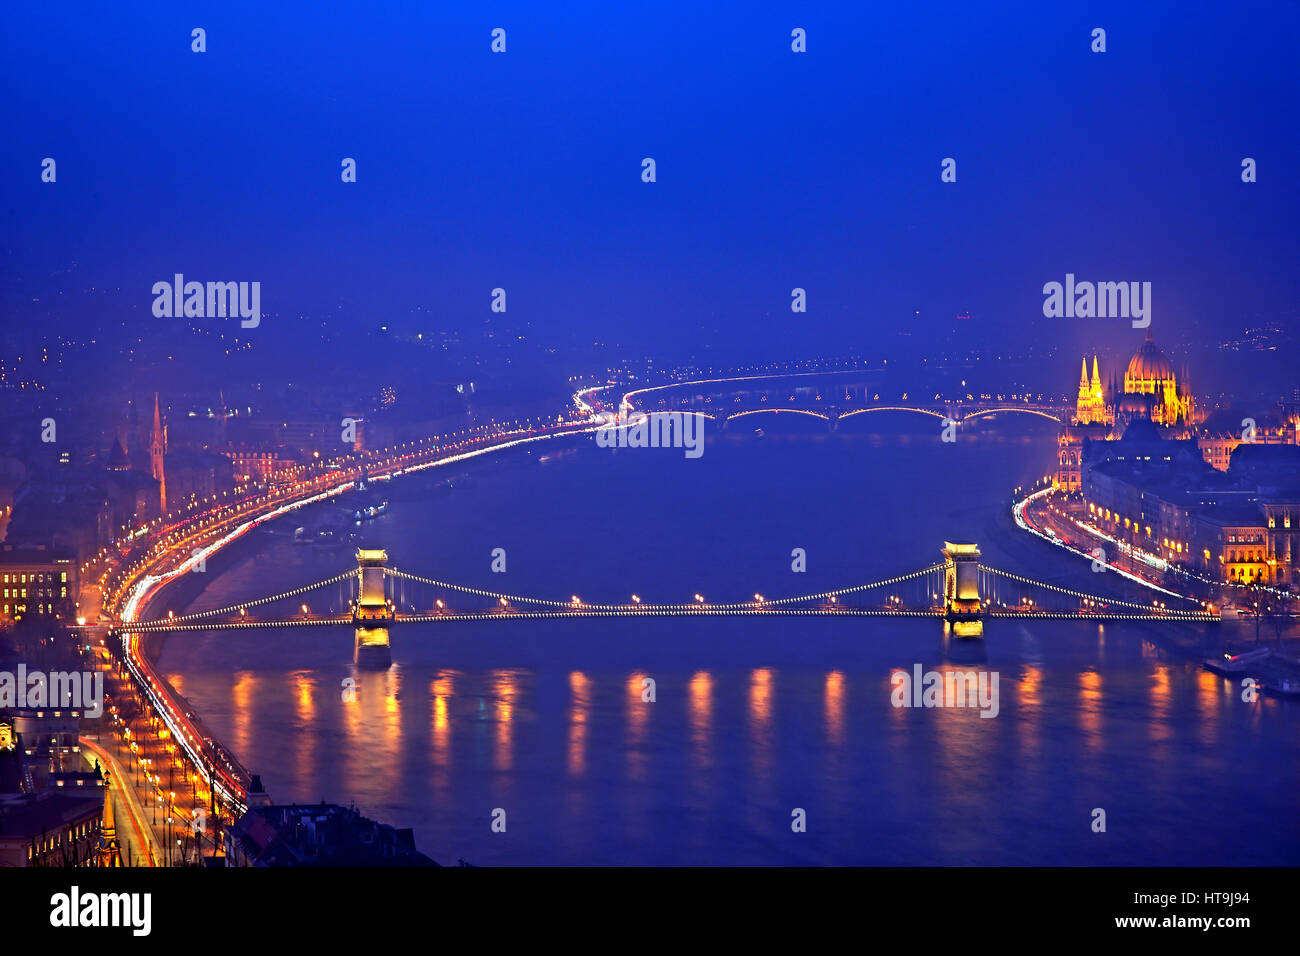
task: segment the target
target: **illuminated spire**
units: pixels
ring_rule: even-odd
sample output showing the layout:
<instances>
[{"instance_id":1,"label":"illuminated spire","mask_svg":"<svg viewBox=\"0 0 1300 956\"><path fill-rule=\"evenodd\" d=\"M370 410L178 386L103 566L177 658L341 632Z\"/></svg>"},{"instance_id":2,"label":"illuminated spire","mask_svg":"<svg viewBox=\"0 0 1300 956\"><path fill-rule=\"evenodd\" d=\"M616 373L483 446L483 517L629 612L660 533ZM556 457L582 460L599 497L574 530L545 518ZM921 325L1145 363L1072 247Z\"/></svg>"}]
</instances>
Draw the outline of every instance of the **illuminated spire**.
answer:
<instances>
[{"instance_id":1,"label":"illuminated spire","mask_svg":"<svg viewBox=\"0 0 1300 956\"><path fill-rule=\"evenodd\" d=\"M120 848L116 836L111 783L111 775L104 774L105 784L104 788L105 798L104 810L97 850L99 867L122 868Z\"/></svg>"},{"instance_id":2,"label":"illuminated spire","mask_svg":"<svg viewBox=\"0 0 1300 956\"><path fill-rule=\"evenodd\" d=\"M164 467L165 447L165 440L161 421L158 394L155 392L155 405L150 447L151 476L159 482L160 504L160 514L166 514L167 508Z\"/></svg>"}]
</instances>

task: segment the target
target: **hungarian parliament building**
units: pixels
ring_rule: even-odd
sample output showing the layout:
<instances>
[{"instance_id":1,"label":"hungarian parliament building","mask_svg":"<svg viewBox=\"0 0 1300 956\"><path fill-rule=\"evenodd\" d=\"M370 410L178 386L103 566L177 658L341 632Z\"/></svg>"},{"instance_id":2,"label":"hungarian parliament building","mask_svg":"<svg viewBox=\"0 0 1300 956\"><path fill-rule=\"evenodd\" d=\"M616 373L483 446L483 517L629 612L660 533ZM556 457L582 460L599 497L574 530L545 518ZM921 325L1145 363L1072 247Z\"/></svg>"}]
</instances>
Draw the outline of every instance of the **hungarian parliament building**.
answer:
<instances>
[{"instance_id":1,"label":"hungarian parliament building","mask_svg":"<svg viewBox=\"0 0 1300 956\"><path fill-rule=\"evenodd\" d=\"M1145 342L1132 357L1124 374L1121 389L1113 379L1104 391L1099 375L1097 357L1093 357L1091 380L1088 376L1086 358L1081 371L1075 419L1081 425L1123 426L1134 420L1146 420L1158 425L1186 430L1197 421L1194 402L1187 385L1187 375L1184 369L1181 382L1163 351L1152 341L1149 331Z\"/></svg>"},{"instance_id":2,"label":"hungarian parliament building","mask_svg":"<svg viewBox=\"0 0 1300 956\"><path fill-rule=\"evenodd\" d=\"M1234 583L1300 587L1300 401L1284 402L1257 419L1224 410L1210 415L1196 405L1186 370L1178 371L1148 334L1122 373L1103 380L1097 357L1083 360L1074 415L1060 430L1055 488L1068 494L1073 508L1107 535L1201 576Z\"/></svg>"}]
</instances>

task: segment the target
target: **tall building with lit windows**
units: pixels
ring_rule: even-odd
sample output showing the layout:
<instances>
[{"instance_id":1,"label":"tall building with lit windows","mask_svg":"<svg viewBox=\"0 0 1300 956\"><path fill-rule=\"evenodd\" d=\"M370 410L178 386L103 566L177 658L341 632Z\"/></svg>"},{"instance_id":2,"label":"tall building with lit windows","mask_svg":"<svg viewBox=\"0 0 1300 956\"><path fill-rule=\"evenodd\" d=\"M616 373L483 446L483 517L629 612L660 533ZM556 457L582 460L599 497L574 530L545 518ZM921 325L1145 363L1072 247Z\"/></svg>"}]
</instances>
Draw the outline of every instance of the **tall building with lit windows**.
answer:
<instances>
[{"instance_id":1,"label":"tall building with lit windows","mask_svg":"<svg viewBox=\"0 0 1300 956\"><path fill-rule=\"evenodd\" d=\"M77 602L77 562L70 553L42 548L2 546L0 550L0 621L16 621L27 615L54 617L68 622L75 617Z\"/></svg>"}]
</instances>

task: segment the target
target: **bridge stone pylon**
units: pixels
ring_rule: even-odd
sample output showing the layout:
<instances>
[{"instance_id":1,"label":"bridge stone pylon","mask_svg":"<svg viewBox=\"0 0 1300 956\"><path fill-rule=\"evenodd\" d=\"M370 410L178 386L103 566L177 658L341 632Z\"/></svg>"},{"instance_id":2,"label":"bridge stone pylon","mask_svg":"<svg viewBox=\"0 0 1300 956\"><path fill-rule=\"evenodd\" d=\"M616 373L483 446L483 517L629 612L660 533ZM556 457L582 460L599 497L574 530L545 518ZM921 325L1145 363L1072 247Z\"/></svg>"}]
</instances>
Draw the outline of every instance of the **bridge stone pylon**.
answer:
<instances>
[{"instance_id":1,"label":"bridge stone pylon","mask_svg":"<svg viewBox=\"0 0 1300 956\"><path fill-rule=\"evenodd\" d=\"M945 560L944 573L944 590L945 616L951 622L979 622L983 615L983 605L979 587L979 563L981 555L976 544L968 542L945 542L942 553ZM972 629L970 636L977 636Z\"/></svg>"},{"instance_id":2,"label":"bridge stone pylon","mask_svg":"<svg viewBox=\"0 0 1300 956\"><path fill-rule=\"evenodd\" d=\"M392 665L389 626L394 618L392 609L387 600L385 586L387 553L379 549L358 549L356 553L359 579L358 597L353 609L353 622L355 629L355 646L354 661L359 668L384 670Z\"/></svg>"}]
</instances>

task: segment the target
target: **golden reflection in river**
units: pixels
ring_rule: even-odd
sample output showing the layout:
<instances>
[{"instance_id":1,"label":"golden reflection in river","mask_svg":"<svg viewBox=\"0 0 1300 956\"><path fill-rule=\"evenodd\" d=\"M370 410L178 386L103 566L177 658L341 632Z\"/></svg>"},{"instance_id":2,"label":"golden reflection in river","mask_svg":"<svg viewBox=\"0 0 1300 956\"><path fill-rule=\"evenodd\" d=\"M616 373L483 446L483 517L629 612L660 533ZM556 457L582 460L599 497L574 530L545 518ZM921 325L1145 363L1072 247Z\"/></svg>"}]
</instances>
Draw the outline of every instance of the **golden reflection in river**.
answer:
<instances>
[{"instance_id":1,"label":"golden reflection in river","mask_svg":"<svg viewBox=\"0 0 1300 956\"><path fill-rule=\"evenodd\" d=\"M910 719L922 721L929 726L935 754L935 784L945 795L942 802L959 818L968 818L976 813L988 784L988 776L995 764L992 758L1000 732L999 718L985 718L979 705L978 680L979 674L990 674L985 679L991 697L991 670L984 666L946 664L932 669L940 675L940 696L943 706L911 711ZM975 675L975 680L969 684L957 685L955 675ZM999 711L1002 703L1002 682L1000 672L997 696ZM958 704L958 695L962 695L964 703Z\"/></svg>"},{"instance_id":2,"label":"golden reflection in river","mask_svg":"<svg viewBox=\"0 0 1300 956\"><path fill-rule=\"evenodd\" d=\"M513 737L516 700L518 693L518 683L516 674L512 671L495 669L492 673L492 687L496 702L496 713L493 764L495 769L501 771L511 770L513 766Z\"/></svg>"},{"instance_id":3,"label":"golden reflection in river","mask_svg":"<svg viewBox=\"0 0 1300 956\"><path fill-rule=\"evenodd\" d=\"M1092 753L1098 752L1102 744L1102 679L1099 671L1089 670L1079 674L1079 719L1085 747Z\"/></svg>"},{"instance_id":4,"label":"golden reflection in river","mask_svg":"<svg viewBox=\"0 0 1300 956\"><path fill-rule=\"evenodd\" d=\"M341 690L342 700L342 730L350 745L355 745L360 739L362 716L363 673L354 670L345 681Z\"/></svg>"},{"instance_id":5,"label":"golden reflection in river","mask_svg":"<svg viewBox=\"0 0 1300 956\"><path fill-rule=\"evenodd\" d=\"M260 680L252 671L238 671L232 689L232 737L231 746L235 754L247 754L251 750L253 733L256 725L253 710L253 703L257 695Z\"/></svg>"},{"instance_id":6,"label":"golden reflection in river","mask_svg":"<svg viewBox=\"0 0 1300 956\"><path fill-rule=\"evenodd\" d=\"M1232 682L1225 682L1222 677L1200 667L1196 673L1197 693L1197 709L1199 718L1201 742L1213 746L1218 744L1223 704L1227 698L1225 692L1229 695L1233 693Z\"/></svg>"},{"instance_id":7,"label":"golden reflection in river","mask_svg":"<svg viewBox=\"0 0 1300 956\"><path fill-rule=\"evenodd\" d=\"M1151 739L1158 743L1167 743L1171 737L1170 710L1172 693L1170 667L1164 663L1154 665L1151 678L1150 691L1151 716L1147 723Z\"/></svg>"},{"instance_id":8,"label":"golden reflection in river","mask_svg":"<svg viewBox=\"0 0 1300 956\"><path fill-rule=\"evenodd\" d=\"M294 744L293 748L296 760L296 777L300 780L312 780L316 741L318 737L315 678L314 671L300 670L289 673L289 680L292 686L295 705Z\"/></svg>"},{"instance_id":9,"label":"golden reflection in river","mask_svg":"<svg viewBox=\"0 0 1300 956\"><path fill-rule=\"evenodd\" d=\"M711 745L712 695L712 680L709 672L701 670L693 675L688 686L688 712L690 728L691 754L693 762L698 769L710 769L712 762Z\"/></svg>"},{"instance_id":10,"label":"golden reflection in river","mask_svg":"<svg viewBox=\"0 0 1300 956\"><path fill-rule=\"evenodd\" d=\"M1036 759L1039 755L1039 742L1038 733L1042 726L1042 686L1043 676L1041 668L1032 664L1025 664L1017 692L1017 710L1016 721L1020 736L1022 756L1028 759Z\"/></svg>"},{"instance_id":11,"label":"golden reflection in river","mask_svg":"<svg viewBox=\"0 0 1300 956\"><path fill-rule=\"evenodd\" d=\"M746 797L750 827L757 828L762 826L764 815L773 802L772 785L774 756L773 731L774 672L771 668L762 667L751 670L747 698L747 720L749 733L752 776Z\"/></svg>"},{"instance_id":12,"label":"golden reflection in river","mask_svg":"<svg viewBox=\"0 0 1300 956\"><path fill-rule=\"evenodd\" d=\"M845 736L845 682L843 674L838 671L831 671L826 674L824 695L825 701L825 720L827 739L831 748L840 749L844 746Z\"/></svg>"},{"instance_id":13,"label":"golden reflection in river","mask_svg":"<svg viewBox=\"0 0 1300 956\"><path fill-rule=\"evenodd\" d=\"M624 750L627 758L628 778L635 781L644 780L647 769L645 747L652 710L655 704L642 698L646 691L645 681L648 676L641 672L634 672L629 676L625 686L626 716L626 737Z\"/></svg>"},{"instance_id":14,"label":"golden reflection in river","mask_svg":"<svg viewBox=\"0 0 1300 956\"><path fill-rule=\"evenodd\" d=\"M430 684L430 692L432 700L432 725L431 729L433 785L436 799L440 802L446 797L450 781L450 773L452 760L451 729L449 710L454 693L454 672L440 671Z\"/></svg>"},{"instance_id":15,"label":"golden reflection in river","mask_svg":"<svg viewBox=\"0 0 1300 956\"><path fill-rule=\"evenodd\" d=\"M849 763L848 755L845 748L846 700L846 682L843 673L833 669L825 675L823 692L825 713L824 726L826 741L824 752L824 784L829 806L837 808L842 804L845 770Z\"/></svg>"},{"instance_id":16,"label":"golden reflection in river","mask_svg":"<svg viewBox=\"0 0 1300 956\"><path fill-rule=\"evenodd\" d=\"M567 757L567 764L570 775L580 776L586 771L586 751L588 743L588 728L591 706L591 681L581 671L574 671L569 674L570 702Z\"/></svg>"},{"instance_id":17,"label":"golden reflection in river","mask_svg":"<svg viewBox=\"0 0 1300 956\"><path fill-rule=\"evenodd\" d=\"M401 669L395 665L386 672L383 699L383 708L384 726L394 740L400 741L402 731L400 703L401 689Z\"/></svg>"},{"instance_id":18,"label":"golden reflection in river","mask_svg":"<svg viewBox=\"0 0 1300 956\"><path fill-rule=\"evenodd\" d=\"M391 774L403 765L401 755L403 733L399 700L401 689L401 669L395 665L383 673L354 668L348 678L355 683L343 688L342 729L347 741L343 759L342 790L360 799L391 791L398 785Z\"/></svg>"},{"instance_id":19,"label":"golden reflection in river","mask_svg":"<svg viewBox=\"0 0 1300 956\"><path fill-rule=\"evenodd\" d=\"M751 672L748 696L748 711L752 758L756 781L761 784L769 781L773 760L773 715L774 677L772 668L756 668Z\"/></svg>"}]
</instances>

